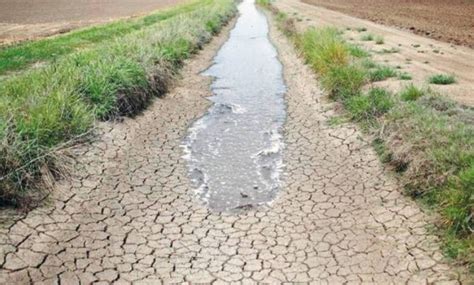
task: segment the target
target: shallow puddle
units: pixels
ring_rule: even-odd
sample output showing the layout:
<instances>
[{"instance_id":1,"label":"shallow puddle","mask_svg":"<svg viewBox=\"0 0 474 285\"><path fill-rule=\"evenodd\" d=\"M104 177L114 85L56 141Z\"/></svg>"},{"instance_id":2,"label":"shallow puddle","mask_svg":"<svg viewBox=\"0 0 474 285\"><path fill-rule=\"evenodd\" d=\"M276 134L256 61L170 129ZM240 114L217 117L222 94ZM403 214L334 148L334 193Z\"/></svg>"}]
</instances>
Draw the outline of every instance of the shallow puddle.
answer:
<instances>
[{"instance_id":1,"label":"shallow puddle","mask_svg":"<svg viewBox=\"0 0 474 285\"><path fill-rule=\"evenodd\" d=\"M214 59L214 64L203 74L214 77L212 86L213 96L209 98L214 104L205 115L193 124L184 142L184 146L192 182L200 199L211 209L217 211L227 211L250 208L271 202L275 197L279 187L279 179L282 163L282 144L281 128L286 117L284 98L285 87L282 75L282 67L277 57L277 52L268 37L268 25L265 15L255 7L253 0L246 0L239 5L240 16L228 40L222 47Z\"/></svg>"}]
</instances>

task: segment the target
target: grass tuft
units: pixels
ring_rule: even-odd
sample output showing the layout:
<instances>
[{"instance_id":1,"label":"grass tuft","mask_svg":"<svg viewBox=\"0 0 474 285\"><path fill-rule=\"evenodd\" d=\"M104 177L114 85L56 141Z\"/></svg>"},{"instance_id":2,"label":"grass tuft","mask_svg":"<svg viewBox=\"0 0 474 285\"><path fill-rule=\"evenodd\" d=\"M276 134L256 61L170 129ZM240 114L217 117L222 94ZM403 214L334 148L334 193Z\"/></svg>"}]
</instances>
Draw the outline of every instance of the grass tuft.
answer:
<instances>
[{"instance_id":1,"label":"grass tuft","mask_svg":"<svg viewBox=\"0 0 474 285\"><path fill-rule=\"evenodd\" d=\"M380 138L375 138L372 143L372 147L373 146L381 161L381 162L386 163L387 163L391 162L392 158L392 156L390 152L387 148L384 141Z\"/></svg>"},{"instance_id":2,"label":"grass tuft","mask_svg":"<svg viewBox=\"0 0 474 285\"><path fill-rule=\"evenodd\" d=\"M381 36L375 36L375 40L374 38L376 44L379 45L384 44L384 38Z\"/></svg>"},{"instance_id":3,"label":"grass tuft","mask_svg":"<svg viewBox=\"0 0 474 285\"><path fill-rule=\"evenodd\" d=\"M358 58L364 58L369 56L369 53L363 48L357 45L349 44L348 43L347 47L351 56Z\"/></svg>"},{"instance_id":4,"label":"grass tuft","mask_svg":"<svg viewBox=\"0 0 474 285\"><path fill-rule=\"evenodd\" d=\"M374 82L378 81L382 81L388 78L397 76L397 72L392 68L388 66L378 66L373 70L369 71L369 77L370 81Z\"/></svg>"},{"instance_id":5,"label":"grass tuft","mask_svg":"<svg viewBox=\"0 0 474 285\"><path fill-rule=\"evenodd\" d=\"M297 45L303 52L307 63L311 65L313 69L317 70L320 73L325 74L334 67L342 66L348 64L350 54L345 43L343 42L337 29L328 27L320 29L310 28L295 40Z\"/></svg>"},{"instance_id":6,"label":"grass tuft","mask_svg":"<svg viewBox=\"0 0 474 285\"><path fill-rule=\"evenodd\" d=\"M373 41L374 39L374 35L369 33L362 35L361 38L362 41Z\"/></svg>"},{"instance_id":7,"label":"grass tuft","mask_svg":"<svg viewBox=\"0 0 474 285\"><path fill-rule=\"evenodd\" d=\"M340 65L331 67L327 73L321 78L322 85L332 98L336 99L339 98L347 98L358 95L360 92L361 87L365 84L366 80L366 74L364 70L359 67L355 65Z\"/></svg>"},{"instance_id":8,"label":"grass tuft","mask_svg":"<svg viewBox=\"0 0 474 285\"><path fill-rule=\"evenodd\" d=\"M257 4L264 7L269 7L271 3L271 0L256 0L256 4ZM297 14L295 11L295 15Z\"/></svg>"},{"instance_id":9,"label":"grass tuft","mask_svg":"<svg viewBox=\"0 0 474 285\"><path fill-rule=\"evenodd\" d=\"M362 67L368 70L368 69L372 69L377 67L378 65L372 60L368 58L364 58L366 59L363 59L360 63Z\"/></svg>"},{"instance_id":10,"label":"grass tuft","mask_svg":"<svg viewBox=\"0 0 474 285\"><path fill-rule=\"evenodd\" d=\"M456 82L455 78L453 75L437 74L439 75L434 75L429 78L429 83L433 84L442 85L447 85L452 84Z\"/></svg>"},{"instance_id":11,"label":"grass tuft","mask_svg":"<svg viewBox=\"0 0 474 285\"><path fill-rule=\"evenodd\" d=\"M405 72L401 72L398 74L398 78L401 80L411 80L412 78L412 77L409 73Z\"/></svg>"},{"instance_id":12,"label":"grass tuft","mask_svg":"<svg viewBox=\"0 0 474 285\"><path fill-rule=\"evenodd\" d=\"M367 94L355 96L349 98L345 102L346 107L352 115L353 119L357 121L361 121L367 123L372 123L377 118L388 112L392 108L394 104L391 94L386 90L382 88L372 88Z\"/></svg>"},{"instance_id":13,"label":"grass tuft","mask_svg":"<svg viewBox=\"0 0 474 285\"><path fill-rule=\"evenodd\" d=\"M380 51L375 52L377 53L382 54L389 54L396 53L400 52L400 49L398 48L393 47L389 49L387 49L385 48Z\"/></svg>"},{"instance_id":14,"label":"grass tuft","mask_svg":"<svg viewBox=\"0 0 474 285\"><path fill-rule=\"evenodd\" d=\"M425 91L422 90L418 88L412 84L411 84L407 86L400 92L400 94L399 95L402 100L407 101L414 101L421 97L425 95Z\"/></svg>"}]
</instances>

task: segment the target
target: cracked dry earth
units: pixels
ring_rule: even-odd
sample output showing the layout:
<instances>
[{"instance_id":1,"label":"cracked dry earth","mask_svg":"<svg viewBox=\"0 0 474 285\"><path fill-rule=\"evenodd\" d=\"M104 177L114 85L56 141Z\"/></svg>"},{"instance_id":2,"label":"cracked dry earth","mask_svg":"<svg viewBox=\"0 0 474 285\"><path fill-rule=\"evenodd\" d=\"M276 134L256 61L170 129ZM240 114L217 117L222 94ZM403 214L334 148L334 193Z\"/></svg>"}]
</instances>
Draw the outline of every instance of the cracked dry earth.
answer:
<instances>
[{"instance_id":1,"label":"cracked dry earth","mask_svg":"<svg viewBox=\"0 0 474 285\"><path fill-rule=\"evenodd\" d=\"M375 283L454 284L466 282L465 276L444 261L437 238L426 230L429 220L413 201L403 196L397 182L379 162L375 153L351 124L329 126L328 121L334 113L334 106L326 102L312 75L283 36L272 27L271 37L279 52L288 89L286 96L288 117L284 129L286 148L284 152L285 169L284 184L277 198L271 205L237 213L213 213L199 203L190 186L185 163L180 145L189 125L207 110L210 79L198 74L210 64L218 48L225 40L228 28L184 68L183 79L165 98L157 100L141 116L118 123L102 123L98 126L99 140L73 149L79 160L72 179L60 182L47 203L10 223L6 223L1 230L0 284L44 283L49 284L129 283L150 284L183 282L252 283L310 282L335 284L344 283Z\"/></svg>"}]
</instances>

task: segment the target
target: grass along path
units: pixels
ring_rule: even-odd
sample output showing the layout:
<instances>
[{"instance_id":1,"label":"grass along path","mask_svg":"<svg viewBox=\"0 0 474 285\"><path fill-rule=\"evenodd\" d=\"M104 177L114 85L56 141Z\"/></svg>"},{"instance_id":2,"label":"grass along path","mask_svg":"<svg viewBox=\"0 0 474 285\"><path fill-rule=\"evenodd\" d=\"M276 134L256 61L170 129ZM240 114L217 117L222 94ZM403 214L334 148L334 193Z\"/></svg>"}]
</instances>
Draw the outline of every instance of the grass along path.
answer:
<instances>
[{"instance_id":1,"label":"grass along path","mask_svg":"<svg viewBox=\"0 0 474 285\"><path fill-rule=\"evenodd\" d=\"M5 81L0 86L0 168L0 203L20 204L40 180L42 169L58 169L58 161L54 151L67 143L74 140L90 130L95 119L107 119L120 115L132 115L145 108L151 98L165 93L172 79L181 67L182 63L212 38L235 12L234 2L230 0L205 1L210 3L202 7L198 5L192 10L110 41L97 45L93 48L77 52L61 58L46 67L28 71Z\"/></svg>"},{"instance_id":2,"label":"grass along path","mask_svg":"<svg viewBox=\"0 0 474 285\"><path fill-rule=\"evenodd\" d=\"M194 1L171 8L159 11L143 17L117 21L110 23L77 30L63 35L46 38L41 40L24 42L0 48L0 75L4 75L9 72L23 70L38 62L43 63L52 61L60 57L85 48L90 48L102 42L109 41L115 38L124 36L130 33L147 27L155 24L159 22L197 9L213 3L211 0L194 0Z\"/></svg>"},{"instance_id":3,"label":"grass along path","mask_svg":"<svg viewBox=\"0 0 474 285\"><path fill-rule=\"evenodd\" d=\"M443 234L446 254L473 268L474 262L474 239L472 232L474 225L474 202L472 198L474 194L474 110L460 105L432 92L409 85L397 95L386 89L374 87L365 87L372 81L380 81L397 75L395 71L387 67L383 67L371 61L369 53L360 51L358 46L351 45L342 39L340 30L330 27L315 29L311 28L303 32L298 32L295 26L296 20L279 11L267 1L263 0L259 3L273 11L281 29L291 39L306 61L318 75L323 87L331 98L341 103L347 111L347 116L354 121L358 122L373 139L374 146L383 161L391 165L404 182L407 193L441 214L440 226L444 229Z\"/></svg>"}]
</instances>

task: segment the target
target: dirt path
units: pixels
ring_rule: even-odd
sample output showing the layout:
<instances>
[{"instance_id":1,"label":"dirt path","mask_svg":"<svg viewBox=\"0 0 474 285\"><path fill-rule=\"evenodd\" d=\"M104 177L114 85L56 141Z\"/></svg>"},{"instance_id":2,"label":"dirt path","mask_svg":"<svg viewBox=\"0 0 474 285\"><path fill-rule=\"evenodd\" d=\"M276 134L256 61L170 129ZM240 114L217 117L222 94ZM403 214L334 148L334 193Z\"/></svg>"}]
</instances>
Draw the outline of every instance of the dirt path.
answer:
<instances>
[{"instance_id":1,"label":"dirt path","mask_svg":"<svg viewBox=\"0 0 474 285\"><path fill-rule=\"evenodd\" d=\"M333 106L326 102L311 73L296 56L288 41L273 29L272 38L279 51L288 90L286 96L288 117L285 126L285 140L284 161L286 165L285 185L274 203L267 207L250 209L239 214L214 213L202 206L194 196L187 177L187 169L180 146L190 124L209 107L209 78L198 74L209 65L225 36L221 35L184 69L183 79L174 90L163 99L158 100L142 115L119 124L105 123L99 125L100 141L79 147L75 151L80 161L73 181L59 184L49 204L35 210L1 230L0 283L56 282L59 278L61 284L89 283L93 281L116 282L120 284L132 282L154 284L160 281L167 283L187 281L207 283L217 279L224 282L268 283L318 281L322 283L339 284L347 281L385 283L449 281L455 285L464 278L443 261L436 238L427 231L427 218L411 200L401 195L397 182L383 169L369 144L360 139L361 135L352 125L330 127L328 121L333 112Z\"/></svg>"},{"instance_id":2,"label":"dirt path","mask_svg":"<svg viewBox=\"0 0 474 285\"><path fill-rule=\"evenodd\" d=\"M126 18L146 13L185 2L186 1L180 0L81 0L77 1L63 0L0 0L0 44L3 44L53 35L59 33L63 33L73 29L90 25L105 23L118 18Z\"/></svg>"},{"instance_id":3,"label":"dirt path","mask_svg":"<svg viewBox=\"0 0 474 285\"><path fill-rule=\"evenodd\" d=\"M455 46L442 42L416 35L409 32L363 20L334 11L292 0L280 0L275 2L275 5L285 12L291 14L295 13L303 21L297 22L297 26L302 29L311 26L323 26L332 25L343 29L350 28L354 31L345 31L344 35L346 39L363 46L368 50L374 51L374 58L377 62L384 63L393 67L400 66L400 70L411 74L416 85L429 87L459 102L474 107L474 50L466 47ZM428 78L435 74L454 74L457 80L456 84L443 86L428 84ZM362 33L353 30L365 27L368 33L383 36L385 44L377 45L372 41L361 41ZM395 79L391 79L384 82L378 83L396 91L411 81L403 81ZM387 50L396 49L396 53L383 53L383 49Z\"/></svg>"}]
</instances>

